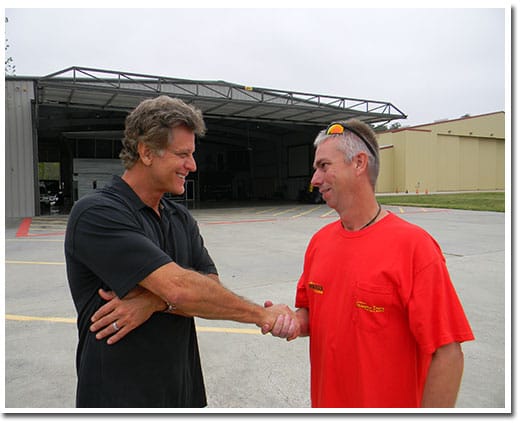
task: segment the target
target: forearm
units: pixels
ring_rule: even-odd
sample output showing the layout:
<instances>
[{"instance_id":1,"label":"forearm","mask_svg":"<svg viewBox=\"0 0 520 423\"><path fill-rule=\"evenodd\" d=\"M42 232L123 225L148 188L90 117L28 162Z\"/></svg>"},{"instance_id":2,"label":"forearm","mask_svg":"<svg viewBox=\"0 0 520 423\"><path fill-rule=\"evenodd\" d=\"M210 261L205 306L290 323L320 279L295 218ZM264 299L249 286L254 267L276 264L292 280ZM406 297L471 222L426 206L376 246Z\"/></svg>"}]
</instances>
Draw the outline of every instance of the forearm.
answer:
<instances>
[{"instance_id":1,"label":"forearm","mask_svg":"<svg viewBox=\"0 0 520 423\"><path fill-rule=\"evenodd\" d=\"M439 348L433 355L429 370L425 384L421 407L428 408L450 408L455 406L463 371L464 363L463 354L459 343L452 343Z\"/></svg>"},{"instance_id":2,"label":"forearm","mask_svg":"<svg viewBox=\"0 0 520 423\"><path fill-rule=\"evenodd\" d=\"M208 319L218 319L231 320L244 323L254 323L258 325L265 323L266 313L264 308L242 298L215 282L219 278L205 276L195 272L181 268L173 262L156 270L141 282L142 286L176 307L179 312Z\"/></svg>"},{"instance_id":3,"label":"forearm","mask_svg":"<svg viewBox=\"0 0 520 423\"><path fill-rule=\"evenodd\" d=\"M164 308L159 311L161 311L167 313L174 314L186 317L193 317L193 315L189 314L178 309L177 307L162 299L158 296L150 292L150 296L151 294L161 301L163 305L164 303ZM206 276L215 282L220 284L219 276L216 274L205 274L205 277Z\"/></svg>"}]
</instances>

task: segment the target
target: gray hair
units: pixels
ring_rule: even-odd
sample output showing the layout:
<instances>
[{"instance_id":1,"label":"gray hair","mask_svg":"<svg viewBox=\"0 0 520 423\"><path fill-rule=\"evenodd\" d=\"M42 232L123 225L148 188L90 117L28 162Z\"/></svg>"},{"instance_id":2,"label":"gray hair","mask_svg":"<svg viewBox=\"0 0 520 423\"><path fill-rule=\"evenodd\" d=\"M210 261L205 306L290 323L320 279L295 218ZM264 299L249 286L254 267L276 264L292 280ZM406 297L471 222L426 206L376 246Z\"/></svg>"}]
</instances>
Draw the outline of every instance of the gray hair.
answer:
<instances>
[{"instance_id":1,"label":"gray hair","mask_svg":"<svg viewBox=\"0 0 520 423\"><path fill-rule=\"evenodd\" d=\"M163 95L155 98L144 100L126 117L124 137L122 141L123 147L119 156L125 168L130 169L139 160L138 145L140 141L147 145L156 153L161 155L166 147L172 142L170 130L181 125L193 131L196 135L201 136L205 134L206 128L201 111L193 106L187 104L179 99Z\"/></svg>"},{"instance_id":2,"label":"gray hair","mask_svg":"<svg viewBox=\"0 0 520 423\"><path fill-rule=\"evenodd\" d=\"M314 147L317 148L321 143L330 138L333 137L338 139L338 149L343 152L346 163L351 163L354 157L361 152L367 153L368 159L368 172L371 184L374 189L378 178L380 162L379 153L379 149L375 133L370 126L363 122L356 119L350 119L346 121L333 122L338 123L345 127L346 131L341 134L334 134L326 135L326 129L319 132L314 142ZM364 143L369 143L373 151Z\"/></svg>"}]
</instances>

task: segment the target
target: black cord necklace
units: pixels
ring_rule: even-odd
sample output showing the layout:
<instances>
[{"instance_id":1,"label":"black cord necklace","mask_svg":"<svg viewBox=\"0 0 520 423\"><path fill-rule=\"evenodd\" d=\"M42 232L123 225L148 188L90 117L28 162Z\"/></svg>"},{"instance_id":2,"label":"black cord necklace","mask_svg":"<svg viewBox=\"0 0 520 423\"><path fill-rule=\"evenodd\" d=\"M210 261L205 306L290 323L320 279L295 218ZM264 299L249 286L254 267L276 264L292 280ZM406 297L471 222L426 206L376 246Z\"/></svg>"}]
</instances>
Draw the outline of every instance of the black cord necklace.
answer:
<instances>
[{"instance_id":1,"label":"black cord necklace","mask_svg":"<svg viewBox=\"0 0 520 423\"><path fill-rule=\"evenodd\" d=\"M372 224L376 220L379 215L381 211L381 206L378 202L378 210L375 216L367 223L362 227L358 230L361 230L367 227Z\"/></svg>"}]
</instances>

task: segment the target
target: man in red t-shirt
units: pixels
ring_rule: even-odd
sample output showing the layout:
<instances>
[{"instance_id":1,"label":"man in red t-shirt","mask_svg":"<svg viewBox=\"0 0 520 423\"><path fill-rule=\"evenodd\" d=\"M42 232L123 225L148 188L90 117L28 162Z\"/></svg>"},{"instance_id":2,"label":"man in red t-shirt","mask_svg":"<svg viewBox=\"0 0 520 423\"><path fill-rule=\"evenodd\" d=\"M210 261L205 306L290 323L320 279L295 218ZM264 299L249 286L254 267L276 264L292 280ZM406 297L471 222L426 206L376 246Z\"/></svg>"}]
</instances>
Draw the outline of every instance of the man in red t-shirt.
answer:
<instances>
[{"instance_id":1,"label":"man in red t-shirt","mask_svg":"<svg viewBox=\"0 0 520 423\"><path fill-rule=\"evenodd\" d=\"M314 143L316 150L314 164L315 172L311 183L318 188L327 204L338 212L340 219L317 232L310 241L305 256L303 272L297 286L296 303L299 328L288 319L278 318L272 334L291 340L299 336L310 336L311 386L312 407L357 408L454 407L463 371L463 354L459 343L474 339L473 334L451 281L442 252L436 241L422 229L381 208L375 197L375 186L379 170L378 146L374 133L368 125L356 120L332 124L318 135Z\"/></svg>"}]
</instances>

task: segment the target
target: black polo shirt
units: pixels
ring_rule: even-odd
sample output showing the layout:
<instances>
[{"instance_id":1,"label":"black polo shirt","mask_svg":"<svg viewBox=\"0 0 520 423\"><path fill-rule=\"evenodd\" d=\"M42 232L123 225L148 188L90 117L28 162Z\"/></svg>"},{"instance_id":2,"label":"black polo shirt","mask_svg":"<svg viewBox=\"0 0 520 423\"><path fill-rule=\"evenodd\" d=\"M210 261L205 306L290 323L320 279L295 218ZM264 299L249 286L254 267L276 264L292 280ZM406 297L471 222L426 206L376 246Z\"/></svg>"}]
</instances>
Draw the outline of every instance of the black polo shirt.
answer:
<instances>
[{"instance_id":1,"label":"black polo shirt","mask_svg":"<svg viewBox=\"0 0 520 423\"><path fill-rule=\"evenodd\" d=\"M205 247L196 222L185 207L164 198L160 202L161 217L141 201L135 193L120 177L115 176L110 184L91 195L84 197L77 202L70 213L65 240L65 252L69 285L78 316L79 340L76 361L78 379L76 407L206 407L206 397L200 362L194 319L163 313L154 313L151 318L114 345L107 345L105 340L98 341L89 330L91 316L105 302L98 296L98 289L113 290L121 299L148 275L161 266L173 261L181 266L207 274L216 274L217 270Z\"/></svg>"}]
</instances>

